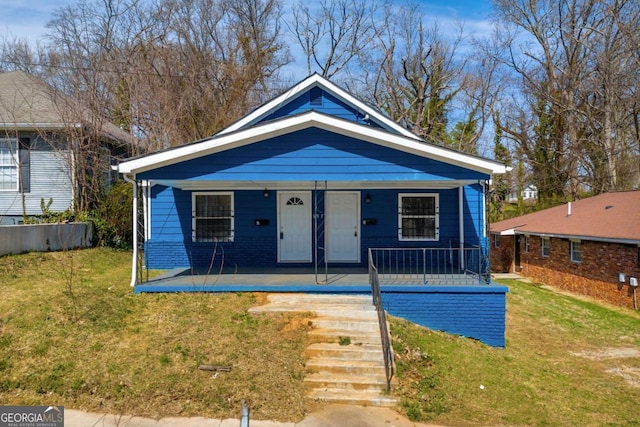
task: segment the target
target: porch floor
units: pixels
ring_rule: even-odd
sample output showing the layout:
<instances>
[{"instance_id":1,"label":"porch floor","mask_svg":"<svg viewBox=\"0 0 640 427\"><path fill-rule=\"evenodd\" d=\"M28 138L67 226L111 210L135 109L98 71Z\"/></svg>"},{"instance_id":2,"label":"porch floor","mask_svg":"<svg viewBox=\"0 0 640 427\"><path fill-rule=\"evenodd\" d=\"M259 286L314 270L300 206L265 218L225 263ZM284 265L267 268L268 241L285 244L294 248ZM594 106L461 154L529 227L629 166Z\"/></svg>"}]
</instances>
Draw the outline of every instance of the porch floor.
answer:
<instances>
[{"instance_id":1,"label":"porch floor","mask_svg":"<svg viewBox=\"0 0 640 427\"><path fill-rule=\"evenodd\" d=\"M332 267L325 273L324 268L316 275L313 268L247 268L236 271L229 271L209 273L187 269L178 269L169 271L135 287L135 293L160 292L263 292L352 293L359 294L370 293L369 277L367 268L355 267ZM380 277L380 286L471 285L479 285L478 278L462 274L448 275L444 276L440 275Z\"/></svg>"}]
</instances>

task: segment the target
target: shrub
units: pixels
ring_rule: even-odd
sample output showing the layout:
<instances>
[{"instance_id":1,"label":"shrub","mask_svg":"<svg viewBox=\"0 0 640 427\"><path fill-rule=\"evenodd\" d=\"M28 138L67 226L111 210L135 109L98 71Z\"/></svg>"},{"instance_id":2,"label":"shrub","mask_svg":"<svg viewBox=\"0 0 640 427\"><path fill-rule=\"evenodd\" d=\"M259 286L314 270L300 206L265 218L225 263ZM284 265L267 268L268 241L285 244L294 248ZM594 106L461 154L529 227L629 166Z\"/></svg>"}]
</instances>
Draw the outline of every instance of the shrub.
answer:
<instances>
[{"instance_id":1,"label":"shrub","mask_svg":"<svg viewBox=\"0 0 640 427\"><path fill-rule=\"evenodd\" d=\"M94 238L97 246L106 246L116 248L131 248L132 244L132 186L123 181L118 180L101 198L94 209L84 214L83 220L91 221L94 226Z\"/></svg>"}]
</instances>

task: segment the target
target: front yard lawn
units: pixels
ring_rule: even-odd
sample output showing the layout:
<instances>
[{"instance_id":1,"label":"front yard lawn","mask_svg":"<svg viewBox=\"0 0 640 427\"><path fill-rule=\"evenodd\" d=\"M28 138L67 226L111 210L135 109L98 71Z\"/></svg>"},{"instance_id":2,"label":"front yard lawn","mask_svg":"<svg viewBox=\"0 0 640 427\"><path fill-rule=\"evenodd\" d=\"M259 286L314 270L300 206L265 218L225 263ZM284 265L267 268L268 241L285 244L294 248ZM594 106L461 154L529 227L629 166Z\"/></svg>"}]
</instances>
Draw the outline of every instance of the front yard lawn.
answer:
<instances>
[{"instance_id":1,"label":"front yard lawn","mask_svg":"<svg viewBox=\"0 0 640 427\"><path fill-rule=\"evenodd\" d=\"M246 310L262 301L263 294L134 294L129 284L131 253L101 248L77 251L0 257L0 405L63 405L68 408L152 417L191 416L238 419L243 398L250 404L252 419L299 421L319 404L304 400L303 383L305 368L303 356L309 325L299 317L280 315L253 317ZM427 420L444 425L565 426L640 425L640 314L560 294L539 286L508 280L506 349L491 348L476 341L428 330L393 317L390 321L398 373L394 393L403 399L400 410L414 420ZM231 372L214 372L197 369L202 364L229 366Z\"/></svg>"}]
</instances>

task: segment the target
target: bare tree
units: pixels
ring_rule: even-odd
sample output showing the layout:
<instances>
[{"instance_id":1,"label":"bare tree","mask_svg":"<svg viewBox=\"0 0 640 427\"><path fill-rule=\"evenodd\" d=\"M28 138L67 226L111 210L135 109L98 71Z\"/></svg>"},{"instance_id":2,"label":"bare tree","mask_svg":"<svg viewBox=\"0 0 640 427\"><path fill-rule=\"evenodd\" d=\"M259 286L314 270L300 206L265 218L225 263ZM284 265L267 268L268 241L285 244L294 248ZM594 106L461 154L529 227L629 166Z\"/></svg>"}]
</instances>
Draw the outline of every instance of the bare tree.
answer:
<instances>
[{"instance_id":1,"label":"bare tree","mask_svg":"<svg viewBox=\"0 0 640 427\"><path fill-rule=\"evenodd\" d=\"M427 25L419 3L409 3L387 7L378 24L384 31L380 32L371 47L359 57L362 65L360 91L362 96L387 113L391 118L430 142L472 153L478 152L477 144L486 123L490 118L491 98L495 65L483 58L476 58L469 52L463 52L462 46L467 37L461 24L445 35L437 22Z\"/></svg>"},{"instance_id":2,"label":"bare tree","mask_svg":"<svg viewBox=\"0 0 640 427\"><path fill-rule=\"evenodd\" d=\"M70 145L64 149L74 154L70 161L78 184L76 208L82 212L94 206L101 192L101 177L97 170L104 157L105 130L112 121L135 138L139 152L185 143L212 135L270 97L271 89L280 69L291 59L281 33L282 0L160 0L156 2L137 0L101 0L97 2L81 0L76 3L56 9L47 26L46 43L35 48L22 41L2 41L2 68L21 69L38 75L54 87L56 92L67 96L59 97L59 112L69 125L65 132Z\"/></svg>"},{"instance_id":3,"label":"bare tree","mask_svg":"<svg viewBox=\"0 0 640 427\"><path fill-rule=\"evenodd\" d=\"M331 78L357 62L359 55L370 51L374 41L382 31L377 15L383 11L383 4L376 0L321 0L319 4L310 6L308 2L298 2L293 9L293 23L289 28L305 53L307 73L311 74L315 69L324 77Z\"/></svg>"},{"instance_id":4,"label":"bare tree","mask_svg":"<svg viewBox=\"0 0 640 427\"><path fill-rule=\"evenodd\" d=\"M509 55L503 57L504 62L519 80L518 90L509 108L503 110L503 131L512 136L530 167L542 198L577 198L583 190L598 192L637 187L638 166L633 166L626 157L630 155L637 165L638 151L630 150L629 142L633 127L633 106L638 96L634 83L639 69L632 59L634 55L628 32L623 31L631 21L637 26L637 6L633 2L621 0L572 0L531 2L523 0L496 0L495 4L500 26L510 24L513 32L502 31L502 43L509 48Z\"/></svg>"}]
</instances>

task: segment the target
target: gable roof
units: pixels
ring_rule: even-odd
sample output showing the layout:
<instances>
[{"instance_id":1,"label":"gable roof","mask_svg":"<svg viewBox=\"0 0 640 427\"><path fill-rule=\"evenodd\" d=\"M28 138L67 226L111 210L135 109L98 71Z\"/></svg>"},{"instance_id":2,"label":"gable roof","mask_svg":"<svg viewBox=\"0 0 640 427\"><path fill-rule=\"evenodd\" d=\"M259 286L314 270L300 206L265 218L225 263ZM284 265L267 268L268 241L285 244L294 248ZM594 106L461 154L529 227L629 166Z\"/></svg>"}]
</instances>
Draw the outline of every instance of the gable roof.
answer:
<instances>
[{"instance_id":1,"label":"gable roof","mask_svg":"<svg viewBox=\"0 0 640 427\"><path fill-rule=\"evenodd\" d=\"M118 164L118 172L125 174L135 174L250 144L296 131L314 127L383 146L488 174L505 172L505 165L498 162L462 153L435 145L427 144L418 140L386 131L382 129L361 124L314 111L309 111L297 115L287 116L273 121L261 123L253 127L243 128L234 132L222 132L209 138L197 142L126 160Z\"/></svg>"},{"instance_id":2,"label":"gable roof","mask_svg":"<svg viewBox=\"0 0 640 427\"><path fill-rule=\"evenodd\" d=\"M606 193L533 213L491 224L489 231L503 235L523 234L602 241L636 244L640 244L640 191Z\"/></svg>"},{"instance_id":3,"label":"gable roof","mask_svg":"<svg viewBox=\"0 0 640 427\"><path fill-rule=\"evenodd\" d=\"M69 127L80 127L84 124L90 123L88 110L54 89L41 80L22 71L17 70L0 74L0 129L21 130L59 130ZM99 131L102 136L124 143L130 143L131 139L129 134L113 124L105 120L101 125ZM75 110L73 114L65 115L70 109Z\"/></svg>"},{"instance_id":4,"label":"gable roof","mask_svg":"<svg viewBox=\"0 0 640 427\"><path fill-rule=\"evenodd\" d=\"M21 71L0 73L0 126L4 128L60 128L65 126L65 121L62 117L56 104L56 93L49 87L41 81Z\"/></svg>"},{"instance_id":5,"label":"gable roof","mask_svg":"<svg viewBox=\"0 0 640 427\"><path fill-rule=\"evenodd\" d=\"M313 87L320 87L326 92L349 105L359 110L362 116L368 116L383 128L391 132L400 134L406 137L421 140L421 138L387 117L371 106L361 101L343 89L316 73L314 73L279 96L268 102L242 118L219 132L217 135L221 135L236 131L242 128L254 125L267 117L275 110L285 105Z\"/></svg>"}]
</instances>

